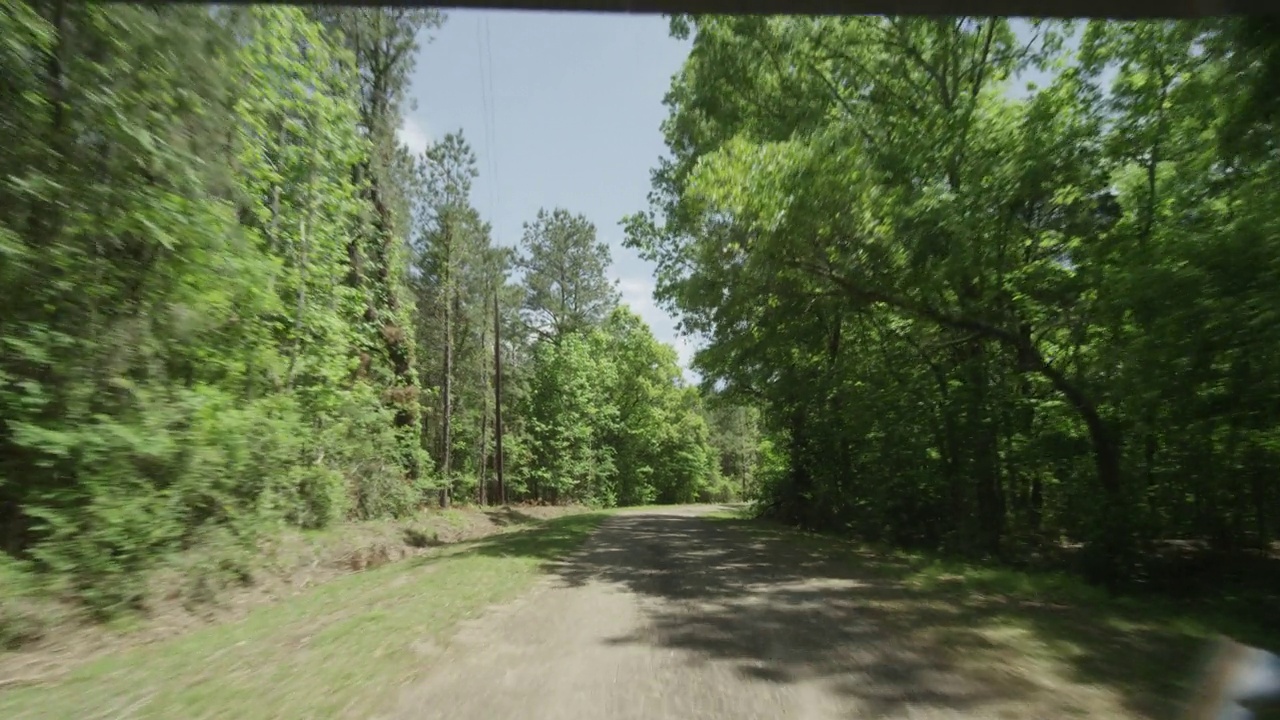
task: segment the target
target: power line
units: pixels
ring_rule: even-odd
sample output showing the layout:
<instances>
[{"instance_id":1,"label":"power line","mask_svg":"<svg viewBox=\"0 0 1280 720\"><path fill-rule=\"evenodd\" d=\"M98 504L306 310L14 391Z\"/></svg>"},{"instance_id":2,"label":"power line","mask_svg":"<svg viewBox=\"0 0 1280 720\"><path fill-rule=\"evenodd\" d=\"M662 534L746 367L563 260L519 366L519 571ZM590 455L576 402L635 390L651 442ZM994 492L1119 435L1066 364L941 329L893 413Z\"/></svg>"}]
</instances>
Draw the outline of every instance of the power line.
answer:
<instances>
[{"instance_id":1,"label":"power line","mask_svg":"<svg viewBox=\"0 0 1280 720\"><path fill-rule=\"evenodd\" d=\"M489 140L489 121L490 111L488 91L486 60L484 49L483 16L478 16L476 23L477 60L479 71L479 85L482 107L482 120L481 137L484 143L486 150L484 161L486 166L486 171L491 171L491 164L490 157L492 149Z\"/></svg>"},{"instance_id":2,"label":"power line","mask_svg":"<svg viewBox=\"0 0 1280 720\"><path fill-rule=\"evenodd\" d=\"M490 126L491 138L490 142L493 179L491 186L493 194L493 210L495 222L500 211L500 206L501 195L499 187L500 183L499 167L496 142L497 142L496 109L497 101L494 89L494 65L492 57L492 47L488 17L484 17L485 47L489 70L487 78L490 101Z\"/></svg>"},{"instance_id":3,"label":"power line","mask_svg":"<svg viewBox=\"0 0 1280 720\"><path fill-rule=\"evenodd\" d=\"M489 208L492 221L497 218L498 207L498 193L497 188L498 180L496 154L495 107L496 99L493 94L492 78L493 70L488 17L483 15L477 19L477 54L480 73L480 85L482 104L483 139L487 150L485 157L485 164L490 176L489 189Z\"/></svg>"}]
</instances>

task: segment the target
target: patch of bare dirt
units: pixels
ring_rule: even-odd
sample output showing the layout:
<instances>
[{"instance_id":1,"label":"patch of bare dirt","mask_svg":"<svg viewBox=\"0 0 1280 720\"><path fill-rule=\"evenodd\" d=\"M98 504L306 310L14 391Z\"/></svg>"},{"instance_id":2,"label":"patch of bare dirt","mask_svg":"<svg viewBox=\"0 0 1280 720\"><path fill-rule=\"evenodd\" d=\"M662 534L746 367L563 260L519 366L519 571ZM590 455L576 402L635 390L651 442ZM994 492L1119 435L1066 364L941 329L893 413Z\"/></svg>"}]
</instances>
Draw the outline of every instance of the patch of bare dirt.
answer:
<instances>
[{"instance_id":1,"label":"patch of bare dirt","mask_svg":"<svg viewBox=\"0 0 1280 720\"><path fill-rule=\"evenodd\" d=\"M588 511L584 506L515 505L490 508L459 507L444 511L432 510L406 520L350 523L311 534L290 530L267 539L251 550L232 546L204 547L176 557L155 573L144 616L125 629L111 628L85 620L76 607L51 601L33 610L47 619L39 636L15 651L0 652L0 689L53 681L76 666L110 652L166 639L206 626L243 619L252 609L304 593L335 579L413 557L442 552L455 545L514 530L547 519Z\"/></svg>"}]
</instances>

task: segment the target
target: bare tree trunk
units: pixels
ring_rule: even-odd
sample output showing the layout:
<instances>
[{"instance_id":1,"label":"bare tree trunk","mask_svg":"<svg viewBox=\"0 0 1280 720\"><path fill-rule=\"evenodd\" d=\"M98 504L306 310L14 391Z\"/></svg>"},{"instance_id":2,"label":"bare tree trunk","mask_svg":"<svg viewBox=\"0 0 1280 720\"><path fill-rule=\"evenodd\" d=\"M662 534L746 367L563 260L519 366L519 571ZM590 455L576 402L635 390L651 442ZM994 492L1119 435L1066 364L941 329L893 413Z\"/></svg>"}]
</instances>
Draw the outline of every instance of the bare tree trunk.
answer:
<instances>
[{"instance_id":1,"label":"bare tree trunk","mask_svg":"<svg viewBox=\"0 0 1280 720\"><path fill-rule=\"evenodd\" d=\"M445 301L445 333L442 386L442 412L440 464L443 485L440 490L439 503L442 508L448 508L450 499L449 495L451 483L451 451L452 439L451 434L452 404L453 344L453 327L452 298Z\"/></svg>"},{"instance_id":2,"label":"bare tree trunk","mask_svg":"<svg viewBox=\"0 0 1280 720\"><path fill-rule=\"evenodd\" d=\"M298 286L296 296L296 306L293 327L293 338L286 375L286 387L292 388L295 379L296 363L301 351L303 326L306 310L306 297L308 266L307 224L313 216L314 206L312 200L311 189L315 174L313 166L308 178L308 190L305 217L300 221L298 251ZM274 201L278 202L279 196L278 186Z\"/></svg>"},{"instance_id":3,"label":"bare tree trunk","mask_svg":"<svg viewBox=\"0 0 1280 720\"><path fill-rule=\"evenodd\" d=\"M481 395L481 422L478 448L477 481L478 504L483 507L487 501L487 483L486 462L488 418L488 398L489 372L482 361L480 368L481 380L485 391ZM487 341L487 334L482 323L480 347L484 348Z\"/></svg>"},{"instance_id":4,"label":"bare tree trunk","mask_svg":"<svg viewBox=\"0 0 1280 720\"><path fill-rule=\"evenodd\" d=\"M494 428L495 436L495 466L498 489L499 503L505 506L507 502L504 472L502 406L502 366L500 328L500 317L497 291L494 293L494 354L495 376L495 424Z\"/></svg>"}]
</instances>

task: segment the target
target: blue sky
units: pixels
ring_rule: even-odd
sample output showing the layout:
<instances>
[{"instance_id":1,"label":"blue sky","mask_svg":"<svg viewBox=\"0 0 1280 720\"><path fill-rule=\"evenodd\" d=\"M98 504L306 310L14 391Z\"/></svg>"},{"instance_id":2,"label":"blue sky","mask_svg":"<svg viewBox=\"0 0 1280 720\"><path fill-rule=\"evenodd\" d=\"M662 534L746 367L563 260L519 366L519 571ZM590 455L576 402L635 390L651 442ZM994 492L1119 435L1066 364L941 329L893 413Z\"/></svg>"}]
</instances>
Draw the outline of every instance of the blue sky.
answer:
<instances>
[{"instance_id":1,"label":"blue sky","mask_svg":"<svg viewBox=\"0 0 1280 720\"><path fill-rule=\"evenodd\" d=\"M613 272L624 300L649 323L658 339L676 346L687 369L693 344L677 336L675 321L652 302L653 267L622 246L621 217L646 208L650 170L665 151L659 127L667 112L661 101L690 46L668 36L666 19L655 16L563 14L506 11L450 11L444 25L420 51L410 93L418 107L407 111L401 137L415 152L451 131L461 129L476 153L481 174L473 187L473 203L493 226L496 242L509 245L519 242L522 223L532 220L539 208L563 207L590 219L613 252Z\"/></svg>"}]
</instances>

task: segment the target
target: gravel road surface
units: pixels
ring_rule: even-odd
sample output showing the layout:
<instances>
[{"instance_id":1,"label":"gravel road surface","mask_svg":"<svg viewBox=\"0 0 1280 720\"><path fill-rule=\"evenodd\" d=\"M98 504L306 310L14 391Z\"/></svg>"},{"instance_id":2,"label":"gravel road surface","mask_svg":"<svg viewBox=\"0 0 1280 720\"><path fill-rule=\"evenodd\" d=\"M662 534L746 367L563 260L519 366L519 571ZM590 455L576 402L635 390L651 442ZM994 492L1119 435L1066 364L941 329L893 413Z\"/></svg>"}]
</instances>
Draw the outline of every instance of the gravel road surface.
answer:
<instances>
[{"instance_id":1,"label":"gravel road surface","mask_svg":"<svg viewBox=\"0 0 1280 720\"><path fill-rule=\"evenodd\" d=\"M1109 692L1073 683L1051 661L1011 655L998 638L982 642L958 609L928 598L850 561L834 562L796 544L696 516L711 508L690 507L620 514L609 518L578 552L562 561L540 586L510 605L494 609L466 625L450 644L423 657L431 668L425 680L404 692L393 720L829 720L852 718L1118 718L1130 716Z\"/></svg>"}]
</instances>

